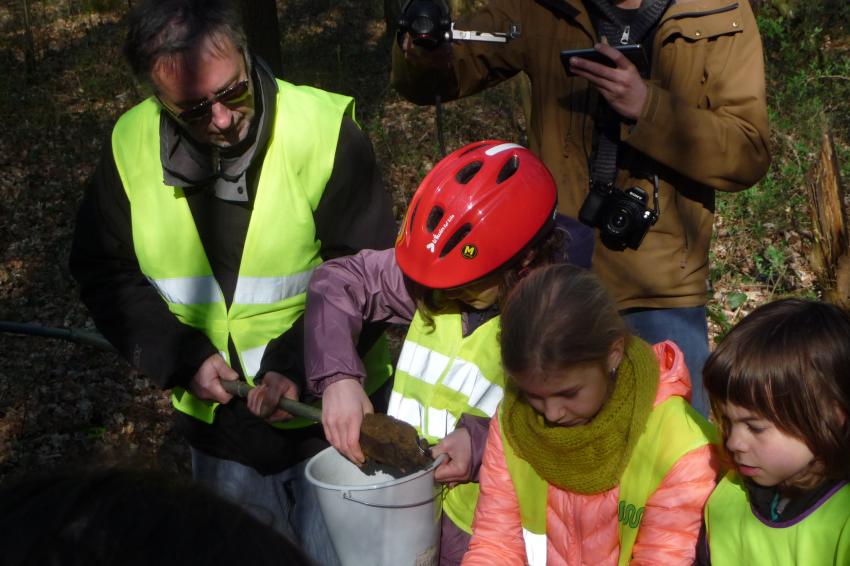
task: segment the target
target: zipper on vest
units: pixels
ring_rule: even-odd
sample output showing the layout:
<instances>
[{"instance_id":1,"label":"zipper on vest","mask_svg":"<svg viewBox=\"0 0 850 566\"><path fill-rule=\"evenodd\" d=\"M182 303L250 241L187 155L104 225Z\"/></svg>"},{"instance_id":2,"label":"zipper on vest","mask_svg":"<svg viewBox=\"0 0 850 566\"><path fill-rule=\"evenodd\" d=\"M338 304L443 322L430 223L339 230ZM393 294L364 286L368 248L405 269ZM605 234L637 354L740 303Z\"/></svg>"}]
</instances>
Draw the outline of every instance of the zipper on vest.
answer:
<instances>
[{"instance_id":1,"label":"zipper on vest","mask_svg":"<svg viewBox=\"0 0 850 566\"><path fill-rule=\"evenodd\" d=\"M212 163L213 171L215 175L219 175L221 170L221 164L220 151L218 146L212 145Z\"/></svg>"}]
</instances>

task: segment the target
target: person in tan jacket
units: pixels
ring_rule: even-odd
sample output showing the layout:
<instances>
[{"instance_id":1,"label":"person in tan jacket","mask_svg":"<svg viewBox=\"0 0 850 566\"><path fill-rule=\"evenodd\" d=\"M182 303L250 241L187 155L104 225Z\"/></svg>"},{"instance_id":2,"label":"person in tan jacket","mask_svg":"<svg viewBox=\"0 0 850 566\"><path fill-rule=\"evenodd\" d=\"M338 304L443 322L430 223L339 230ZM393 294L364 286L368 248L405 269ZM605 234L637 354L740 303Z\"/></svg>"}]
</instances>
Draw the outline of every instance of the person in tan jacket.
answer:
<instances>
[{"instance_id":1,"label":"person in tan jacket","mask_svg":"<svg viewBox=\"0 0 850 566\"><path fill-rule=\"evenodd\" d=\"M706 314L708 258L717 190L735 192L753 186L766 172L770 163L762 46L755 19L747 0L613 0L491 0L486 7L455 22L456 29L501 33L518 23L521 36L505 44L456 41L431 50L412 45L409 36L401 35L394 49L392 82L401 94L417 104L433 104L438 94L444 101L471 95L524 71L532 84L532 102L528 130L530 147L552 171L559 189L559 212L575 218L588 194L597 115L606 104L620 120L616 182L618 189L643 188L652 204L653 178L657 174L659 218L636 249L615 250L602 245L598 236L592 266L617 300L618 307L636 334L652 344L673 337L683 349L694 381L694 404L704 415L707 410L699 373L708 352ZM611 58L616 68L573 59L574 76L567 75L560 57L561 50L593 47ZM649 66L640 70L605 43L618 44L624 39L630 43L643 42ZM659 14L642 38L630 33L654 10Z\"/></svg>"}]
</instances>

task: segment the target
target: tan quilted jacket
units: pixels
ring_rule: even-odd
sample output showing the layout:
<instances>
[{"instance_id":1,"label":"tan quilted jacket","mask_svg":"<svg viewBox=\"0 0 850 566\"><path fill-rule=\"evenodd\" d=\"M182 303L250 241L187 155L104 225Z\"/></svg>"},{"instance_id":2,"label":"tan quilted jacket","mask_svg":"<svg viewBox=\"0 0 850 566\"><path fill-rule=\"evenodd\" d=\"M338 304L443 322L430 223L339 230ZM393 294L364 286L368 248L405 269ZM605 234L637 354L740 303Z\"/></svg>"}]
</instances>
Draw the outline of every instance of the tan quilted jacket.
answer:
<instances>
[{"instance_id":1,"label":"tan quilted jacket","mask_svg":"<svg viewBox=\"0 0 850 566\"><path fill-rule=\"evenodd\" d=\"M768 132L762 48L756 22L747 0L678 0L663 15L654 39L648 97L638 122L623 127L622 138L631 149L617 180L620 187L639 186L652 195L645 171L659 174L661 215L638 250L611 251L597 241L593 267L617 297L620 308L647 307L657 308L698 306L705 303L708 260L714 210L714 190L739 191L754 185L766 172L769 165ZM455 42L450 62L437 71L406 60L397 46L393 55L393 83L404 96L420 104L431 104L438 90L445 100L470 95L525 70L532 82L532 114L529 126L530 147L550 168L559 186L559 211L576 218L588 189L588 156L591 145L597 94L584 79L567 77L558 54L563 49L593 46L596 38L585 7L580 0L492 0L486 9L456 22L456 28L480 31L506 31L511 22L520 23L522 37L505 45Z\"/></svg>"}]
</instances>

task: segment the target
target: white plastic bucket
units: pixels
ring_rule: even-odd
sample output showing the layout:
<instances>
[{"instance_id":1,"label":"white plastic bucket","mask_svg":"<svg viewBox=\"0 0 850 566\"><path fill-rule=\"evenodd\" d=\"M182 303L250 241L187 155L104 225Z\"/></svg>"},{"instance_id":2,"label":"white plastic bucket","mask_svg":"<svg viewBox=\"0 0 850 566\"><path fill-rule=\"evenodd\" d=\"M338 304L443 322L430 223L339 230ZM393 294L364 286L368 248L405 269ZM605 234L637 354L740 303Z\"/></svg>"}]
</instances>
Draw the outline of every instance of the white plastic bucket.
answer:
<instances>
[{"instance_id":1,"label":"white plastic bucket","mask_svg":"<svg viewBox=\"0 0 850 566\"><path fill-rule=\"evenodd\" d=\"M369 476L331 447L315 455L306 465L306 478L316 487L319 504L337 554L343 566L437 566L439 558L441 502L440 487L434 482L434 470L442 459L440 458L427 468L397 479L386 473L379 471Z\"/></svg>"}]
</instances>

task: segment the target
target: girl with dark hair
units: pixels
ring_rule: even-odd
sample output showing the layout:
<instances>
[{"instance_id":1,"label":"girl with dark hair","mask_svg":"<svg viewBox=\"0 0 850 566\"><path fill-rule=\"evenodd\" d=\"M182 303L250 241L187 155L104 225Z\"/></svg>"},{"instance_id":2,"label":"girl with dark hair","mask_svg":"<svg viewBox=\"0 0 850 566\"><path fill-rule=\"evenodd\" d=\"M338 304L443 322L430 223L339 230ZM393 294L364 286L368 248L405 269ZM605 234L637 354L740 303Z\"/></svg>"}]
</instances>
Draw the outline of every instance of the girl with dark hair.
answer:
<instances>
[{"instance_id":1,"label":"girl with dark hair","mask_svg":"<svg viewBox=\"0 0 850 566\"><path fill-rule=\"evenodd\" d=\"M305 324L306 371L312 390L323 397L323 423L328 440L356 464L365 462L358 440L363 414L373 411L363 370L355 349L364 321L381 321L409 326L397 365L387 413L412 425L432 446L433 455L446 454L448 459L436 469L435 478L450 485L443 503L443 534L441 544L441 564L458 564L467 546L478 490L475 480L487 432L487 419L493 415L503 394L504 376L498 356L499 306L508 289L529 270L552 261L563 239L555 226L556 189L554 181L542 162L525 148L512 143L490 140L467 145L444 158L430 171L411 200L394 250L365 252L325 263L317 269L309 286Z\"/></svg>"},{"instance_id":2,"label":"girl with dark hair","mask_svg":"<svg viewBox=\"0 0 850 566\"><path fill-rule=\"evenodd\" d=\"M463 565L613 565L637 564L692 565L703 506L715 484L716 465L710 439L714 430L688 403L692 388L682 352L670 341L651 346L629 333L614 301L594 274L568 265L552 265L532 272L509 296L502 313L501 350L504 368L510 379L496 419L492 419L480 476L481 493L473 525L473 536Z\"/></svg>"},{"instance_id":3,"label":"girl with dark hair","mask_svg":"<svg viewBox=\"0 0 850 566\"><path fill-rule=\"evenodd\" d=\"M704 537L699 547L699 564L792 565L850 565L850 423L850 315L837 307L816 301L785 299L758 308L737 324L706 362L704 377L715 419L722 434L731 470L722 480L706 505Z\"/></svg>"}]
</instances>

